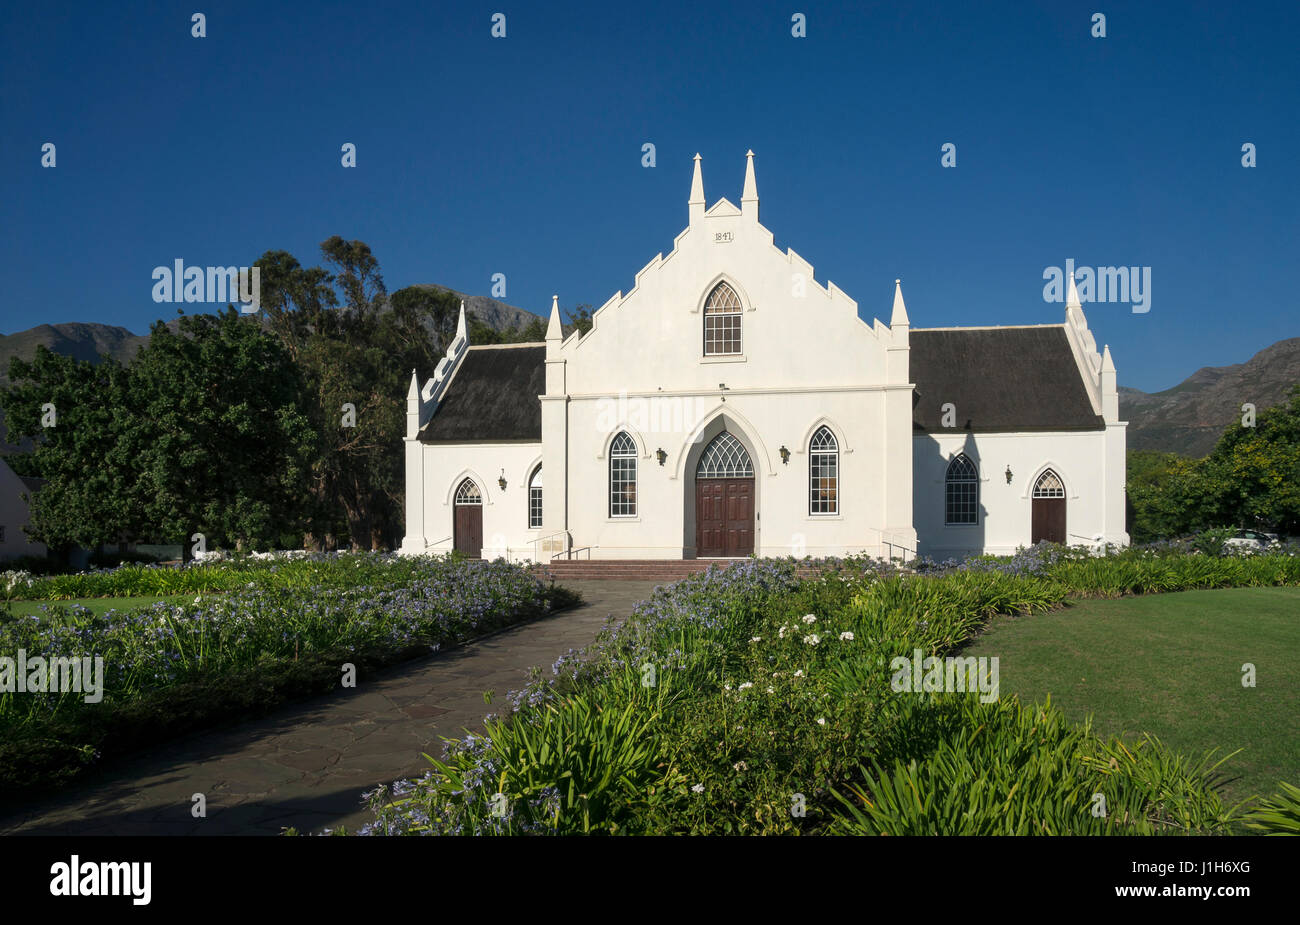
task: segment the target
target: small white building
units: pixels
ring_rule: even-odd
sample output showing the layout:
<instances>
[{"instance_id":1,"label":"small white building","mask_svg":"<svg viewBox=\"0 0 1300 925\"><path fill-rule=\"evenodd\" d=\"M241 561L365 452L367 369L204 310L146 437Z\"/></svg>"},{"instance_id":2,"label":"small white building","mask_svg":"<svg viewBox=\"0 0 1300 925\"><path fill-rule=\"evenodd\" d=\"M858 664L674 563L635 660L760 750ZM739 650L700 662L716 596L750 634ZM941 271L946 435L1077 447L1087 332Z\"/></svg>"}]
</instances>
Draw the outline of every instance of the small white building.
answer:
<instances>
[{"instance_id":1,"label":"small white building","mask_svg":"<svg viewBox=\"0 0 1300 925\"><path fill-rule=\"evenodd\" d=\"M617 293L595 312L589 333L564 335L554 299L545 343L479 347L468 343L463 309L456 339L422 388L414 371L407 397L405 554L459 549L472 556L543 560L566 554L595 559L667 559L746 556L927 555L940 559L980 552L1006 553L1044 538L1067 543L1128 543L1124 529L1125 423L1119 421L1115 368L1107 348L1098 353L1071 279L1064 323L996 328L913 328L897 282L889 323L861 321L857 303L833 284L816 282L812 265L791 250L779 251L760 219L752 152L748 154L740 207L722 198L706 209L699 155L695 159L686 225L668 256L658 255L636 274L633 291Z\"/></svg>"}]
</instances>

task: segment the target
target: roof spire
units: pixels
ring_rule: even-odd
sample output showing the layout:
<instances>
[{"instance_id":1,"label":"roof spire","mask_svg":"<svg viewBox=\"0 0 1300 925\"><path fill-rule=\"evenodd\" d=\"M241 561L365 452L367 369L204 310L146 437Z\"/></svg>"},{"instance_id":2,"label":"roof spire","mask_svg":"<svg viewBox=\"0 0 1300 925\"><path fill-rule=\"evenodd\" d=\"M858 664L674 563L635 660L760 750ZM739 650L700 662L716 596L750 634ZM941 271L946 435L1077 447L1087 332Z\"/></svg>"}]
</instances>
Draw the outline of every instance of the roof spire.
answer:
<instances>
[{"instance_id":1,"label":"roof spire","mask_svg":"<svg viewBox=\"0 0 1300 925\"><path fill-rule=\"evenodd\" d=\"M700 154L697 152L694 158L694 165L690 196L688 203L689 224L694 224L697 218L702 218L705 210L705 200L703 186Z\"/></svg>"},{"instance_id":2,"label":"roof spire","mask_svg":"<svg viewBox=\"0 0 1300 925\"><path fill-rule=\"evenodd\" d=\"M563 339L562 325L558 303L558 294L554 295L545 339L548 341L558 341Z\"/></svg>"},{"instance_id":3,"label":"roof spire","mask_svg":"<svg viewBox=\"0 0 1300 925\"><path fill-rule=\"evenodd\" d=\"M901 279L896 279L896 288L894 296L892 314L890 323L891 327L902 325L910 325L903 298L901 291Z\"/></svg>"},{"instance_id":4,"label":"roof spire","mask_svg":"<svg viewBox=\"0 0 1300 925\"><path fill-rule=\"evenodd\" d=\"M1073 273L1071 272L1068 276L1068 284L1066 305L1067 309L1072 308L1082 309L1078 294Z\"/></svg>"},{"instance_id":5,"label":"roof spire","mask_svg":"<svg viewBox=\"0 0 1300 925\"><path fill-rule=\"evenodd\" d=\"M757 194L753 160L754 154L751 148L746 155L747 160L745 176L741 200L742 214L751 215L757 221L759 199Z\"/></svg>"},{"instance_id":6,"label":"roof spire","mask_svg":"<svg viewBox=\"0 0 1300 925\"><path fill-rule=\"evenodd\" d=\"M457 338L463 338L467 346L468 344L467 325L466 321L465 304L461 299L459 315L456 332Z\"/></svg>"},{"instance_id":7,"label":"roof spire","mask_svg":"<svg viewBox=\"0 0 1300 925\"><path fill-rule=\"evenodd\" d=\"M419 387L417 373L413 368L410 384L407 395L407 400L418 400L419 394Z\"/></svg>"}]
</instances>

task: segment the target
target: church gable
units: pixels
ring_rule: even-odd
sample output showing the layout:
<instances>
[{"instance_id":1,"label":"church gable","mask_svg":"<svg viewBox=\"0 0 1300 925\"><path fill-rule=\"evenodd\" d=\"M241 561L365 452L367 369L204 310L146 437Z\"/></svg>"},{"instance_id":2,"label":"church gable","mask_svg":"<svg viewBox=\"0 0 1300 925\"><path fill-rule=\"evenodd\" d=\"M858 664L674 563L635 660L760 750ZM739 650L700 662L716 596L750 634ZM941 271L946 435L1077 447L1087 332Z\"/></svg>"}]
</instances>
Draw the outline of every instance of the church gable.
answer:
<instances>
[{"instance_id":1,"label":"church gable","mask_svg":"<svg viewBox=\"0 0 1300 925\"><path fill-rule=\"evenodd\" d=\"M619 390L651 392L661 390L712 391L723 381L729 389L781 386L856 386L906 383L906 372L889 363L888 351L906 343L887 324L865 324L858 316L858 304L832 283L817 282L811 265L794 251L775 248L772 233L760 224L752 152L748 157L740 208L723 198L706 209L700 161L697 155L688 210L689 222L668 255L657 255L637 273L632 291L616 294L593 314L593 328L583 336L570 335L553 358L564 361L567 391L573 394L597 394ZM721 283L735 295L734 316L723 320L711 317L710 298ZM721 346L713 334L723 324L729 332Z\"/></svg>"}]
</instances>

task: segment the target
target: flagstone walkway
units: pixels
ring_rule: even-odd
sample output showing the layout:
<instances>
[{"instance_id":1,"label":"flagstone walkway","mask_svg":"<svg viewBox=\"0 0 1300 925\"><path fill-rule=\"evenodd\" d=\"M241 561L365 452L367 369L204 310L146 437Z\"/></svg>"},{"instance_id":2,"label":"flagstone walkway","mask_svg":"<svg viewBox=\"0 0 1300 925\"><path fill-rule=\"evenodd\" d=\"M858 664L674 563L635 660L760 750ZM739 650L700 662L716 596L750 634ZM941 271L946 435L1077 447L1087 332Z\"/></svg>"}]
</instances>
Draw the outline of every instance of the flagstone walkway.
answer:
<instances>
[{"instance_id":1,"label":"flagstone walkway","mask_svg":"<svg viewBox=\"0 0 1300 925\"><path fill-rule=\"evenodd\" d=\"M565 583L583 595L583 605L431 657L387 668L356 688L293 704L269 717L190 736L115 763L90 782L0 819L0 835L277 834L290 825L304 832L346 825L352 832L371 818L360 802L361 793L381 783L422 775L429 766L420 753L442 757L442 736L459 737L465 728L480 730L484 714L498 712L507 692L524 686L530 666L548 668L560 655L591 643L610 615L622 620L656 585L650 582L588 581ZM192 817L193 795L205 794L207 818ZM484 703L485 691L494 691L496 707Z\"/></svg>"}]
</instances>

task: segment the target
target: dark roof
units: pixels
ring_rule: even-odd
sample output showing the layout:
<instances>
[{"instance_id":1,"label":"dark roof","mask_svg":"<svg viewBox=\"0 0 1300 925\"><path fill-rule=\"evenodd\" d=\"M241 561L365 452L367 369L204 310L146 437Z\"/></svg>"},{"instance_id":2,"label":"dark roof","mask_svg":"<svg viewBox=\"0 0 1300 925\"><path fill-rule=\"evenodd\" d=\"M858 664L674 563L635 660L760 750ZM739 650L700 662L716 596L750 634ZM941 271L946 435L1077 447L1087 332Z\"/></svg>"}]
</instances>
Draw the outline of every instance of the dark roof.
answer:
<instances>
[{"instance_id":1,"label":"dark roof","mask_svg":"<svg viewBox=\"0 0 1300 925\"><path fill-rule=\"evenodd\" d=\"M22 481L29 491L33 493L39 490L45 484L47 480L43 478L37 477L19 476L20 480Z\"/></svg>"},{"instance_id":2,"label":"dark roof","mask_svg":"<svg viewBox=\"0 0 1300 925\"><path fill-rule=\"evenodd\" d=\"M538 396L545 392L545 345L468 348L433 416L420 433L420 441L427 443L446 443L532 441L541 441L541 408Z\"/></svg>"},{"instance_id":3,"label":"dark roof","mask_svg":"<svg viewBox=\"0 0 1300 925\"><path fill-rule=\"evenodd\" d=\"M913 330L910 334L910 377L916 387L913 396L914 433L1082 430L1104 429L1104 419L1094 412L1063 327L1039 326L979 329ZM941 427L942 405L951 401L956 410L956 428Z\"/></svg>"}]
</instances>

